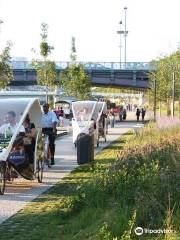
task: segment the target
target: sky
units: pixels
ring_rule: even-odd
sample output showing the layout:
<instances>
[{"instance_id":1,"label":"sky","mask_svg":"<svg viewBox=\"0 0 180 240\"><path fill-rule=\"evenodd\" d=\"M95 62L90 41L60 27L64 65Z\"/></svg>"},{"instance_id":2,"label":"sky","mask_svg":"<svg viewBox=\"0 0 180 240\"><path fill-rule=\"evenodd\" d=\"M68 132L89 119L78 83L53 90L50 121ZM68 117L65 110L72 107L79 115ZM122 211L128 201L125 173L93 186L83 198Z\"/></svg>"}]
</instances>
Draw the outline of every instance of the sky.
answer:
<instances>
[{"instance_id":1,"label":"sky","mask_svg":"<svg viewBox=\"0 0 180 240\"><path fill-rule=\"evenodd\" d=\"M177 50L180 42L180 13L180 0L0 0L0 18L3 22L0 26L0 49L4 48L9 39L13 44L11 51L11 57L24 57L30 60L39 57L39 44L41 40L40 34L41 32L41 23L44 22L48 24L48 43L55 47L50 57L54 61L69 61L71 49L71 38L75 36L75 42L78 61L116 62L120 62L120 35L116 33L120 27L119 21L122 21L122 31L125 27L125 14L124 7L127 7L126 16L126 27L128 34L126 41L126 58L127 62L147 62L172 53ZM121 57L124 62L124 35L122 37ZM35 52L31 51L35 48Z\"/></svg>"}]
</instances>

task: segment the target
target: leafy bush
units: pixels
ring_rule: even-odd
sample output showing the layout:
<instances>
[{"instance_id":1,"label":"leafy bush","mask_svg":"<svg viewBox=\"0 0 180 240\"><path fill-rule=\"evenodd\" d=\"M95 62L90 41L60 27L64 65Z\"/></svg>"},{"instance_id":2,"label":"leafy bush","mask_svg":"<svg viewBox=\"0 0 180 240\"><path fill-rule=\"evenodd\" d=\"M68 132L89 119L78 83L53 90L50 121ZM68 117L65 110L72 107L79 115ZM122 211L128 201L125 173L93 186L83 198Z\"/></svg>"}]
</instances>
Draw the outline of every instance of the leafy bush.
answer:
<instances>
[{"instance_id":1,"label":"leafy bush","mask_svg":"<svg viewBox=\"0 0 180 240\"><path fill-rule=\"evenodd\" d=\"M133 211L136 210L135 226L140 226L144 228L155 229L159 228L164 229L167 227L167 223L166 218L170 219L168 223L168 228L173 228L177 231L179 230L178 221L180 190L179 192L180 180L180 128L176 127L171 129L166 130L157 128L155 124L151 124L137 134L131 141L127 143L125 149L119 151L116 162L110 167L108 172L100 170L98 175L95 173L94 179L80 188L79 190L80 195L85 194L83 201L86 206L101 207L108 206L108 201L113 198L120 208L124 209L125 212L128 208L129 217ZM109 225L106 225L101 228L100 234L99 232L100 239L113 239L114 236ZM123 228L119 231L121 237L127 232L128 224L129 219L126 219L126 227L127 229ZM171 218L167 218L167 212L173 210ZM130 235L136 239L135 233L131 232L127 239L130 239Z\"/></svg>"}]
</instances>

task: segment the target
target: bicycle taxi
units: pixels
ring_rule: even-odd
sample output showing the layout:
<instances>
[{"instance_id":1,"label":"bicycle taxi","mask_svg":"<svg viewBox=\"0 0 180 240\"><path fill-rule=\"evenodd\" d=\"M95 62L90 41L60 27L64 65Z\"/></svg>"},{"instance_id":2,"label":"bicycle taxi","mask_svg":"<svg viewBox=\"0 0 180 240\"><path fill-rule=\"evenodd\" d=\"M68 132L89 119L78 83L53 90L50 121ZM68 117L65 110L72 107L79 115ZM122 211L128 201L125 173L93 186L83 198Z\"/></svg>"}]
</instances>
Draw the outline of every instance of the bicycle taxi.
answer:
<instances>
[{"instance_id":1,"label":"bicycle taxi","mask_svg":"<svg viewBox=\"0 0 180 240\"><path fill-rule=\"evenodd\" d=\"M86 100L88 101L80 101L72 102L72 107L73 117L72 121L73 135L73 143L76 145L78 137L83 135L86 134L90 134L88 135L94 134L94 145L97 145L98 137L97 139L96 125L96 121L98 113L98 108L97 101L92 101Z\"/></svg>"},{"instance_id":2,"label":"bicycle taxi","mask_svg":"<svg viewBox=\"0 0 180 240\"><path fill-rule=\"evenodd\" d=\"M43 175L44 159L44 152L43 137L41 129L41 122L42 114L40 104L38 99L26 98L21 99L0 99L0 194L4 194L5 187L6 181L12 181L13 179L14 173L21 175L24 179L32 180L36 179L40 182L42 182ZM34 156L33 163L30 164L28 157L28 154L25 150L25 132L23 126L24 119L25 119L28 113L30 120L34 123L36 130L35 144L34 151ZM11 124L12 118L14 122L12 126ZM9 118L7 117L9 113Z\"/></svg>"}]
</instances>

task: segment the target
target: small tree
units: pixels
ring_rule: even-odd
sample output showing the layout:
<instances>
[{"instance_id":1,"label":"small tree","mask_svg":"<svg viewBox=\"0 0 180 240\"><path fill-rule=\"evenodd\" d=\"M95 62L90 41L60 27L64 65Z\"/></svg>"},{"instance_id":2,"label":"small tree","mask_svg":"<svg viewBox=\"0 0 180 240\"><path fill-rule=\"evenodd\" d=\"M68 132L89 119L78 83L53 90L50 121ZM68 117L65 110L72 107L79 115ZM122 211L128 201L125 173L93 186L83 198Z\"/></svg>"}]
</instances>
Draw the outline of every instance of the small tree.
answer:
<instances>
[{"instance_id":1,"label":"small tree","mask_svg":"<svg viewBox=\"0 0 180 240\"><path fill-rule=\"evenodd\" d=\"M157 97L159 101L167 102L167 115L169 115L171 111L170 106L171 101L174 102L175 100L179 100L180 94L180 75L179 71L180 67L179 61L180 63L180 52L178 49L178 51L174 53L169 56L166 56L162 58L155 62L156 68L155 72L154 72L150 74L150 78L152 82L156 79L156 89ZM175 74L175 81L173 85L173 82L173 74Z\"/></svg>"},{"instance_id":2,"label":"small tree","mask_svg":"<svg viewBox=\"0 0 180 240\"><path fill-rule=\"evenodd\" d=\"M4 49L0 55L0 89L2 89L6 87L13 79L13 73L9 64L8 63L9 59L10 61L10 54L11 44L12 46L11 42L8 42L6 47Z\"/></svg>"},{"instance_id":3,"label":"small tree","mask_svg":"<svg viewBox=\"0 0 180 240\"><path fill-rule=\"evenodd\" d=\"M76 52L75 43L75 39L73 36L72 40L71 55L70 54L71 61L70 65L64 70L61 72L60 77L60 84L64 91L67 96L71 96L81 100L89 99L91 96L91 85L90 80L88 75L85 71L84 66L81 64L76 62L77 57Z\"/></svg>"},{"instance_id":4,"label":"small tree","mask_svg":"<svg viewBox=\"0 0 180 240\"><path fill-rule=\"evenodd\" d=\"M48 31L47 33L48 27L49 26L45 23L42 23L41 27L42 27L41 39L40 46L40 54L43 59L44 60L38 61L40 60L33 60L32 64L33 66L36 70L36 76L37 82L38 84L46 87L46 100L48 103L48 88L52 88L56 86L57 75L56 70L56 66L54 61L51 61L47 59L50 54L54 48L47 43L47 39Z\"/></svg>"}]
</instances>

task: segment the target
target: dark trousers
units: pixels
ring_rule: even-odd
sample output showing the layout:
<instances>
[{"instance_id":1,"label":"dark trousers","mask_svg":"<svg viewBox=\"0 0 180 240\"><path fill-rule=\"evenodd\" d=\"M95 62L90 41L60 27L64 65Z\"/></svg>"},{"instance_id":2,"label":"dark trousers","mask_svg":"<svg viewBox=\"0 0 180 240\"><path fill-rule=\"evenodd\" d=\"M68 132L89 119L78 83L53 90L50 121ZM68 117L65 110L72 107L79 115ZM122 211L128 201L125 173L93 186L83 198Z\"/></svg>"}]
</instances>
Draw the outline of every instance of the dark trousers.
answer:
<instances>
[{"instance_id":1,"label":"dark trousers","mask_svg":"<svg viewBox=\"0 0 180 240\"><path fill-rule=\"evenodd\" d=\"M54 159L55 149L55 139L56 137L54 133L53 134L53 129L49 128L44 128L42 129L42 133L43 133L48 136L49 140L49 148L51 155L51 159Z\"/></svg>"}]
</instances>

